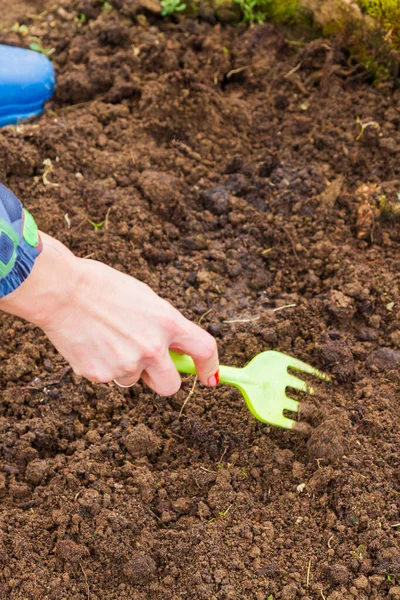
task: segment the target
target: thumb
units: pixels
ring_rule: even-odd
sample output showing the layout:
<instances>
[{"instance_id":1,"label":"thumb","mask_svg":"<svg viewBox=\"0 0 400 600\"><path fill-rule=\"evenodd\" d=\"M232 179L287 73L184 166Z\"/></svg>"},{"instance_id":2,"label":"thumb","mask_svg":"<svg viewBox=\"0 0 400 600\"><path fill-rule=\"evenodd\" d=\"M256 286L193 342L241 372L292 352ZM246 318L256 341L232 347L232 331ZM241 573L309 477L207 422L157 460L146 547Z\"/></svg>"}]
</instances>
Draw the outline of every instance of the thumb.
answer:
<instances>
[{"instance_id":1,"label":"thumb","mask_svg":"<svg viewBox=\"0 0 400 600\"><path fill-rule=\"evenodd\" d=\"M211 386L217 385L219 378L218 374L219 370L219 360L216 340L209 334L200 327L185 319L186 323L185 332L171 342L171 349L191 356L195 364L199 379L203 384Z\"/></svg>"}]
</instances>

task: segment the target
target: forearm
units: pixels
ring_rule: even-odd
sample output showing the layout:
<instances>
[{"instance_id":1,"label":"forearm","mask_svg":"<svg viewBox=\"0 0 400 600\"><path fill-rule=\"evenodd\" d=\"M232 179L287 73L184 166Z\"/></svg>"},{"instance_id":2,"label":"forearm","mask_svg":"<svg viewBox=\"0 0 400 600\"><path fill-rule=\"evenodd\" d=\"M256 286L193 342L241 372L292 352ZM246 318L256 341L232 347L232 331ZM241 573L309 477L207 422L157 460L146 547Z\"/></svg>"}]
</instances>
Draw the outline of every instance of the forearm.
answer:
<instances>
[{"instance_id":1,"label":"forearm","mask_svg":"<svg viewBox=\"0 0 400 600\"><path fill-rule=\"evenodd\" d=\"M7 312L25 319L43 328L50 324L57 312L64 309L68 304L78 284L79 276L77 266L78 259L61 243L45 233L40 232L42 243L42 251L36 259L31 272L24 282L13 292L0 299L0 310Z\"/></svg>"}]
</instances>

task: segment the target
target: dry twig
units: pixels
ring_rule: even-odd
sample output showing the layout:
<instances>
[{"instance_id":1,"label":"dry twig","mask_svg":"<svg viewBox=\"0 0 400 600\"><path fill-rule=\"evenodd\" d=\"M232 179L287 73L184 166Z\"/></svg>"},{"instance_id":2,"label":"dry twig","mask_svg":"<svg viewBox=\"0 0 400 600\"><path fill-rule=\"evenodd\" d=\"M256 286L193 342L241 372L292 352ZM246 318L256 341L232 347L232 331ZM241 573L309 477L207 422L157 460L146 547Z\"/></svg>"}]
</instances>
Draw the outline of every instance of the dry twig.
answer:
<instances>
[{"instance_id":1,"label":"dry twig","mask_svg":"<svg viewBox=\"0 0 400 600\"><path fill-rule=\"evenodd\" d=\"M191 397L192 395L193 397L194 392L197 382L197 376L196 374L192 387L187 396L181 408L178 419L180 419L184 410L185 407Z\"/></svg>"},{"instance_id":2,"label":"dry twig","mask_svg":"<svg viewBox=\"0 0 400 600\"><path fill-rule=\"evenodd\" d=\"M222 322L226 324L239 323L245 323L258 321L260 318L260 316L256 316L256 317L245 319L238 319L226 320Z\"/></svg>"},{"instance_id":3,"label":"dry twig","mask_svg":"<svg viewBox=\"0 0 400 600\"><path fill-rule=\"evenodd\" d=\"M289 308L293 308L297 306L296 304L289 304L281 307L278 307L274 309L272 309L272 312L278 312L285 309Z\"/></svg>"},{"instance_id":4,"label":"dry twig","mask_svg":"<svg viewBox=\"0 0 400 600\"><path fill-rule=\"evenodd\" d=\"M87 600L90 600L90 590L86 573L81 562L79 563L84 576L85 581L87 590Z\"/></svg>"},{"instance_id":5,"label":"dry twig","mask_svg":"<svg viewBox=\"0 0 400 600\"><path fill-rule=\"evenodd\" d=\"M311 559L310 557L307 571L306 588L307 590L309 587L310 578L311 568Z\"/></svg>"}]
</instances>

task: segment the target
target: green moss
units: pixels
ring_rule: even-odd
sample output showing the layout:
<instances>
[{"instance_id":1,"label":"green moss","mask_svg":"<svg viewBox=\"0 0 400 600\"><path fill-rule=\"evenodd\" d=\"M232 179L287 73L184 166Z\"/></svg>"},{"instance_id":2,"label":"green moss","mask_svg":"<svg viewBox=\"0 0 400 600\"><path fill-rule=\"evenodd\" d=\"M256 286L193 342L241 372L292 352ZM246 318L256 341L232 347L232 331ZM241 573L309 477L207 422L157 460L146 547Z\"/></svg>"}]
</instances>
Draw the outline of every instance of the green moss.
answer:
<instances>
[{"instance_id":1,"label":"green moss","mask_svg":"<svg viewBox=\"0 0 400 600\"><path fill-rule=\"evenodd\" d=\"M388 33L383 26L383 13L381 12L381 19L376 18L377 13L371 9L373 4L375 8L380 4L384 7L389 4L396 3L398 17L390 13L391 18L400 18L400 3L396 0L358 0L358 4L363 11L363 19L356 18L353 11L345 4L339 4L334 19L323 27L323 35L327 37L335 37L343 48L347 50L351 60L359 63L372 74L375 84L388 79L393 75L397 75L397 68L398 62L394 55L392 46L388 39ZM385 21L387 28L390 22L386 15ZM400 29L400 22L396 25Z\"/></svg>"},{"instance_id":2,"label":"green moss","mask_svg":"<svg viewBox=\"0 0 400 600\"><path fill-rule=\"evenodd\" d=\"M235 3L239 5L242 15L242 20L251 24L258 23L262 23L268 21L284 23L291 22L296 23L303 20L305 13L304 9L300 6L298 0L234 0Z\"/></svg>"},{"instance_id":3,"label":"green moss","mask_svg":"<svg viewBox=\"0 0 400 600\"><path fill-rule=\"evenodd\" d=\"M380 196L378 200L380 213L381 216L389 220L397 220L400 216L400 193L398 193L396 198L389 198L384 194Z\"/></svg>"},{"instance_id":4,"label":"green moss","mask_svg":"<svg viewBox=\"0 0 400 600\"><path fill-rule=\"evenodd\" d=\"M383 31L385 41L392 51L394 55L398 58L400 57L400 4L399 0L357 0L364 12L374 18L381 27Z\"/></svg>"}]
</instances>

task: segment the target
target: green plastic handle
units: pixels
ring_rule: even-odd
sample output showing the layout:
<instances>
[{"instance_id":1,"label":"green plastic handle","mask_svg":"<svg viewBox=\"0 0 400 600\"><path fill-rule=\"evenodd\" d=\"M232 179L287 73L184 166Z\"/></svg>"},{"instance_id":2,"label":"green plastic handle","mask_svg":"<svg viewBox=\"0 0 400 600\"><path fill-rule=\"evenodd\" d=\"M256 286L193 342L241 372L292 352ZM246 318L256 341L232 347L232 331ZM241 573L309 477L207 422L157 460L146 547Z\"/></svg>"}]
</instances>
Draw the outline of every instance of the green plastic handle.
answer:
<instances>
[{"instance_id":1,"label":"green plastic handle","mask_svg":"<svg viewBox=\"0 0 400 600\"><path fill-rule=\"evenodd\" d=\"M238 387L242 384L249 383L249 379L243 371L243 369L221 365L220 364L219 373L219 379L221 383L224 383ZM170 355L176 368L180 373L191 374L197 374L196 368L192 358L189 356L184 354L180 354L170 350Z\"/></svg>"}]
</instances>

